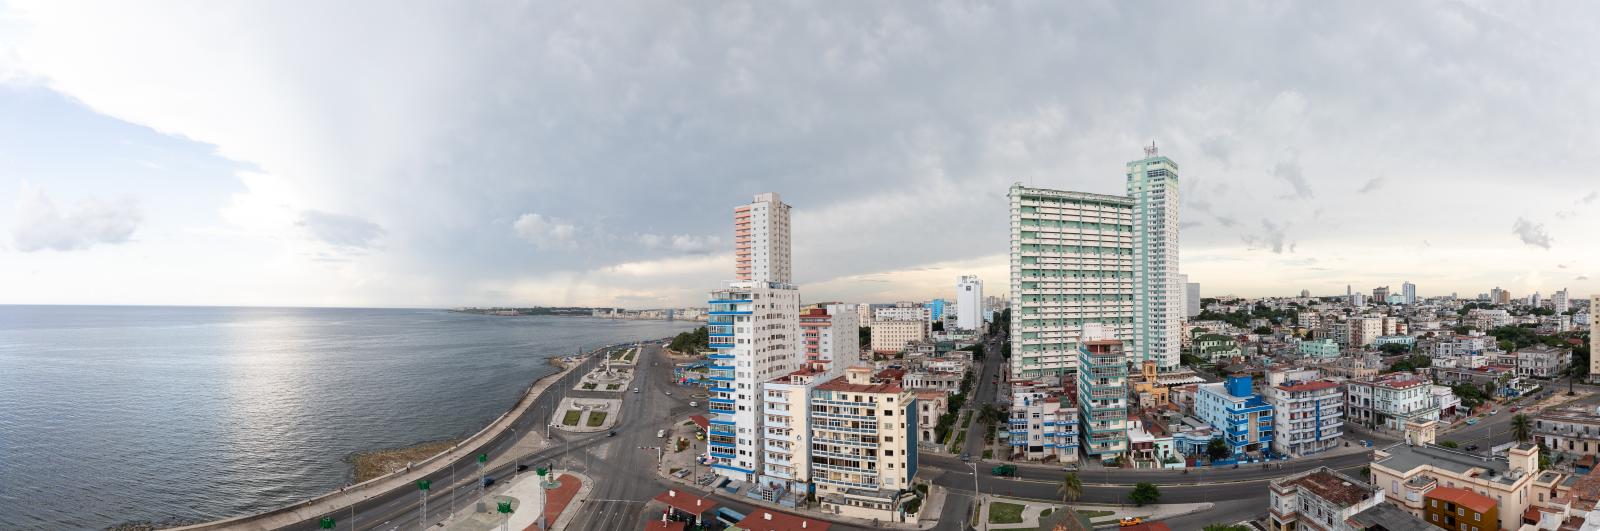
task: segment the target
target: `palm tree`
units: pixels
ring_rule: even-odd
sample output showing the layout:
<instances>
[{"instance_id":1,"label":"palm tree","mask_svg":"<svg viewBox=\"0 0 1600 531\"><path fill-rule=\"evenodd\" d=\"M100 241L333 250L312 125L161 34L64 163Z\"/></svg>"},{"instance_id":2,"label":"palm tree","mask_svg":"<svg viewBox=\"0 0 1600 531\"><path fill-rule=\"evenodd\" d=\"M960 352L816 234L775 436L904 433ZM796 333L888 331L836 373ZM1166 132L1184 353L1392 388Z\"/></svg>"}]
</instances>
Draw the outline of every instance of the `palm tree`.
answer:
<instances>
[{"instance_id":1,"label":"palm tree","mask_svg":"<svg viewBox=\"0 0 1600 531\"><path fill-rule=\"evenodd\" d=\"M1531 438L1532 424L1529 418L1524 414L1518 414L1512 417L1510 427L1513 437L1519 442L1526 442Z\"/></svg>"},{"instance_id":2,"label":"palm tree","mask_svg":"<svg viewBox=\"0 0 1600 531\"><path fill-rule=\"evenodd\" d=\"M1060 494L1064 502L1073 502L1081 496L1083 488L1082 481L1074 471L1066 473L1060 486L1058 486L1058 494Z\"/></svg>"}]
</instances>

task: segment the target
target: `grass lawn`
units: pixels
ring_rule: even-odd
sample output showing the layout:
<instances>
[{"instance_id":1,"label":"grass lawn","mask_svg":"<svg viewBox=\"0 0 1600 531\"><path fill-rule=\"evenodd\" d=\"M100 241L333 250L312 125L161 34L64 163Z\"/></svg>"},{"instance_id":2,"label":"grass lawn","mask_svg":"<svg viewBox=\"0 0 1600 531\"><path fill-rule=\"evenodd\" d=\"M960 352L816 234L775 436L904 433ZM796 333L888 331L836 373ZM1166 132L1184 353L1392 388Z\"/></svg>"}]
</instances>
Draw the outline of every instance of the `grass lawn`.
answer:
<instances>
[{"instance_id":1,"label":"grass lawn","mask_svg":"<svg viewBox=\"0 0 1600 531\"><path fill-rule=\"evenodd\" d=\"M963 415L962 418L961 428L964 431L970 426L972 419L970 415Z\"/></svg>"},{"instance_id":2,"label":"grass lawn","mask_svg":"<svg viewBox=\"0 0 1600 531\"><path fill-rule=\"evenodd\" d=\"M983 459L993 459L993 449L985 449L983 452Z\"/></svg>"},{"instance_id":3,"label":"grass lawn","mask_svg":"<svg viewBox=\"0 0 1600 531\"><path fill-rule=\"evenodd\" d=\"M568 410L565 414L563 420L563 424L569 426L575 426L577 425L582 414L581 410Z\"/></svg>"},{"instance_id":4,"label":"grass lawn","mask_svg":"<svg viewBox=\"0 0 1600 531\"><path fill-rule=\"evenodd\" d=\"M950 446L952 452L959 452L961 449L966 435L966 431L961 431L956 434Z\"/></svg>"},{"instance_id":5,"label":"grass lawn","mask_svg":"<svg viewBox=\"0 0 1600 531\"><path fill-rule=\"evenodd\" d=\"M989 523L994 524L1009 524L1022 522L1022 512L1025 507L1024 505L1001 502L994 502L989 505Z\"/></svg>"},{"instance_id":6,"label":"grass lawn","mask_svg":"<svg viewBox=\"0 0 1600 531\"><path fill-rule=\"evenodd\" d=\"M1093 519L1111 515L1115 513L1109 511L1087 510L1079 510L1075 512L1084 518Z\"/></svg>"},{"instance_id":7,"label":"grass lawn","mask_svg":"<svg viewBox=\"0 0 1600 531\"><path fill-rule=\"evenodd\" d=\"M597 412L591 411L587 421L587 426L592 427L597 427L603 424L607 416L607 412Z\"/></svg>"},{"instance_id":8,"label":"grass lawn","mask_svg":"<svg viewBox=\"0 0 1600 531\"><path fill-rule=\"evenodd\" d=\"M1047 508L1041 511L1040 518L1044 518L1048 516L1053 513L1054 509L1052 508Z\"/></svg>"},{"instance_id":9,"label":"grass lawn","mask_svg":"<svg viewBox=\"0 0 1600 531\"><path fill-rule=\"evenodd\" d=\"M596 388L596 384L592 383L583 383L581 386L582 389L587 390L592 390Z\"/></svg>"}]
</instances>

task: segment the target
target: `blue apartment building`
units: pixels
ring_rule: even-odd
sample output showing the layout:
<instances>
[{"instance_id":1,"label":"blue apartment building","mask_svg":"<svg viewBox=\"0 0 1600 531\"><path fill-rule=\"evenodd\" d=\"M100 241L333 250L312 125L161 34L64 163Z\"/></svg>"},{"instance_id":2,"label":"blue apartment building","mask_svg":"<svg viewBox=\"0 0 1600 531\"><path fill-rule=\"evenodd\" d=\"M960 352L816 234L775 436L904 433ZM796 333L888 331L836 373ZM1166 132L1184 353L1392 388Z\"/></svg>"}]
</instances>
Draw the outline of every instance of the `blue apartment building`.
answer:
<instances>
[{"instance_id":1,"label":"blue apartment building","mask_svg":"<svg viewBox=\"0 0 1600 531\"><path fill-rule=\"evenodd\" d=\"M1233 451L1234 457L1242 457L1251 452L1260 452L1264 455L1271 455L1270 447L1274 437L1274 407L1253 391L1251 377L1247 375L1232 375L1227 378L1225 383L1200 384L1195 403L1196 415L1216 430Z\"/></svg>"}]
</instances>

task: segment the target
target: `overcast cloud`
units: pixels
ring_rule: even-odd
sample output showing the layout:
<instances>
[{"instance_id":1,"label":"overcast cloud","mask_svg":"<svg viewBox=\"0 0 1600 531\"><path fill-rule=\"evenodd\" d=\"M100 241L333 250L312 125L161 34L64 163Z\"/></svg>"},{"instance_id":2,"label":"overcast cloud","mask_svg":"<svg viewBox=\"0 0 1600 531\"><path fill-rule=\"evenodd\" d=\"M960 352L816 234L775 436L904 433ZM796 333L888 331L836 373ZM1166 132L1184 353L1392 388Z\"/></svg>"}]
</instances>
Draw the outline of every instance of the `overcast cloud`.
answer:
<instances>
[{"instance_id":1,"label":"overcast cloud","mask_svg":"<svg viewBox=\"0 0 1600 531\"><path fill-rule=\"evenodd\" d=\"M756 193L775 190L794 207L795 274L808 299L876 301L951 296L957 275L977 272L997 295L1006 291L1007 189L1011 182L1100 193L1122 193L1124 165L1152 141L1183 170L1182 268L1210 294L1342 293L1344 285L1416 283L1424 293L1557 290L1556 263L1590 271L1600 260L1600 246L1551 244L1593 239L1593 169L1600 161L1600 100L1590 51L1600 47L1585 23L1600 11L1582 2L1541 11L1500 2L1326 3L846 3L335 3L251 2L168 5L23 0L0 16L0 96L53 112L8 124L0 145L0 190L29 177L66 204L130 194L150 209L116 214L87 232L40 230L37 213L9 216L15 251L71 248L64 256L9 252L0 263L0 295L13 301L444 306L471 304L691 305L732 272L730 210ZM95 129L108 139L91 152L65 135L22 134L40 123L75 134ZM134 252L149 259L83 282L109 254ZM104 301L108 285L133 276L144 280ZM1570 285L1578 293L1599 288L1586 279ZM1313 269L1289 260L1322 257Z\"/></svg>"}]
</instances>

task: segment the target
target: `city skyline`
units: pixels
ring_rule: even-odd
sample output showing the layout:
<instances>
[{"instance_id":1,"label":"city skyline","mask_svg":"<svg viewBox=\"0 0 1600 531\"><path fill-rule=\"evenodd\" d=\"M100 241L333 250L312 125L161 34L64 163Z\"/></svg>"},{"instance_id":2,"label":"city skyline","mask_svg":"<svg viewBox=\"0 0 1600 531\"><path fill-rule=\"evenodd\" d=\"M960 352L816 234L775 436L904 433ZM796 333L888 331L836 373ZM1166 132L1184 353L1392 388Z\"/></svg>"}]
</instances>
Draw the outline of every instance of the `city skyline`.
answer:
<instances>
[{"instance_id":1,"label":"city skyline","mask_svg":"<svg viewBox=\"0 0 1600 531\"><path fill-rule=\"evenodd\" d=\"M1008 277L1006 191L1013 181L1037 188L1123 194L1123 164L1152 142L1182 165L1180 270L1208 296L1329 295L1415 282L1418 296L1474 296L1498 285L1517 297L1566 289L1578 299L1600 291L1600 246L1586 244L1586 227L1600 226L1600 189L1588 174L1600 163L1590 71L1571 68L1595 42L1578 21L1502 5L1395 6L1380 17L1358 6L1327 5L1303 13L1264 7L1167 6L898 8L870 5L823 11L804 6L628 6L599 17L590 8L506 11L491 7L297 12L274 4L206 5L179 19L127 5L77 6L25 1L9 3L0 24L0 294L0 303L429 307L513 305L667 307L703 304L705 287L726 279L735 239L720 213L759 192L780 192L795 216L794 282L806 286L804 301L882 302L953 297L953 281L973 274L994 287ZM1161 29L1145 35L1113 30L1131 18Z\"/></svg>"}]
</instances>

